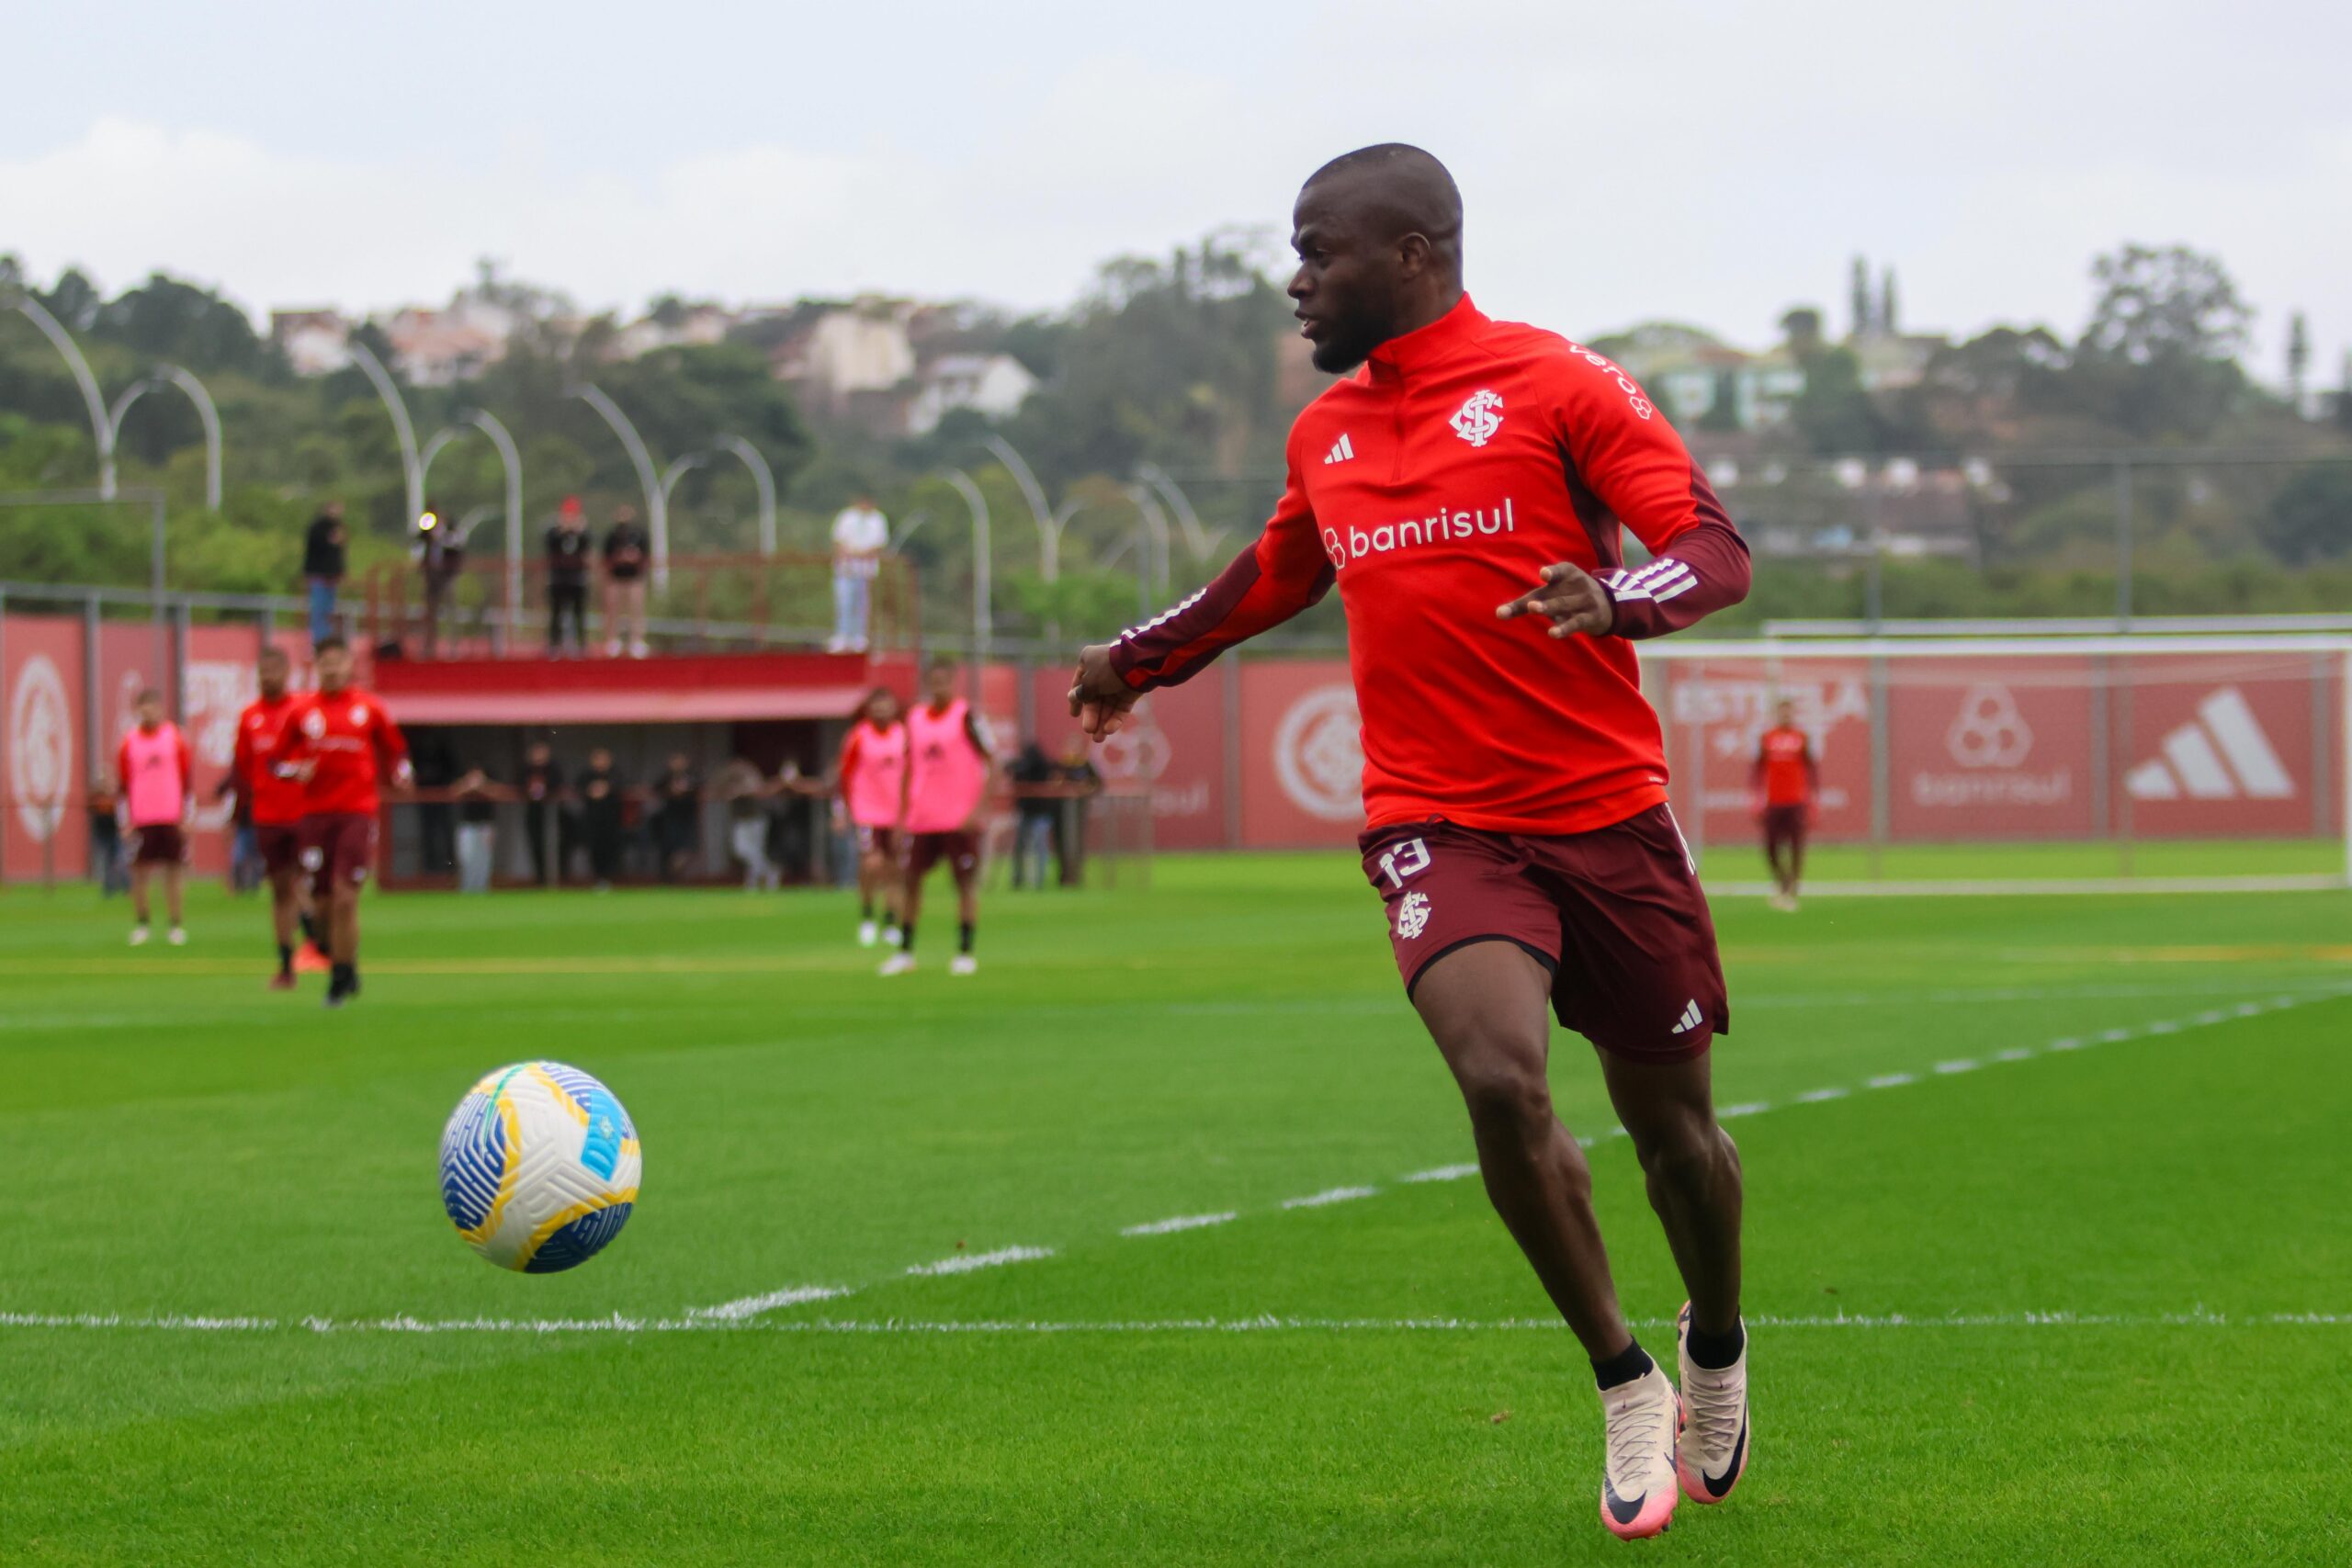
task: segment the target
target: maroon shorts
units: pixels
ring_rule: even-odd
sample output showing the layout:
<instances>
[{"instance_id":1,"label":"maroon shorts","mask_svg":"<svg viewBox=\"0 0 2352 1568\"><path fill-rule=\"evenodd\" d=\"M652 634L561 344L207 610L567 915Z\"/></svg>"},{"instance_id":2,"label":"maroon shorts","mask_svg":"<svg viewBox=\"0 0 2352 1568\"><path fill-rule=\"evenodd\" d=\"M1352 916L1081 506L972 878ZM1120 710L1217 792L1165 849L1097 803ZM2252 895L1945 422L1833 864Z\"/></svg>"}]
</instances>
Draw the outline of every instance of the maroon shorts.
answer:
<instances>
[{"instance_id":1,"label":"maroon shorts","mask_svg":"<svg viewBox=\"0 0 2352 1568\"><path fill-rule=\"evenodd\" d=\"M1430 962L1461 946L1488 939L1511 942L1532 954L1551 973L1554 1010L1561 1023L1614 1055L1657 1061L1695 1058L1729 1025L1728 1002L1710 912L1685 842L1668 809L1661 804L1620 823L1582 833L1544 837L1473 829L1439 820L1376 829L1362 837L1364 871L1385 905L1395 956L1408 993Z\"/></svg>"},{"instance_id":2,"label":"maroon shorts","mask_svg":"<svg viewBox=\"0 0 2352 1568\"><path fill-rule=\"evenodd\" d=\"M1768 805L1762 812L1762 827L1768 854L1776 852L1783 846L1801 849L1805 839L1807 809L1804 804Z\"/></svg>"},{"instance_id":3,"label":"maroon shorts","mask_svg":"<svg viewBox=\"0 0 2352 1568\"><path fill-rule=\"evenodd\" d=\"M131 834L132 863L141 865L176 865L186 863L187 849L185 832L179 825L171 822L137 827Z\"/></svg>"},{"instance_id":4,"label":"maroon shorts","mask_svg":"<svg viewBox=\"0 0 2352 1568\"><path fill-rule=\"evenodd\" d=\"M958 886L966 886L977 874L979 862L980 836L978 831L917 832L909 835L909 876L919 881L942 861L946 861Z\"/></svg>"},{"instance_id":5,"label":"maroon shorts","mask_svg":"<svg viewBox=\"0 0 2352 1568\"><path fill-rule=\"evenodd\" d=\"M894 860L898 857L902 835L899 829L885 826L878 827L861 824L854 829L860 853L876 854Z\"/></svg>"},{"instance_id":6,"label":"maroon shorts","mask_svg":"<svg viewBox=\"0 0 2352 1568\"><path fill-rule=\"evenodd\" d=\"M337 885L356 886L365 882L371 873L377 847L378 822L374 815L340 813L306 816L300 829L300 865L311 877L314 893L323 896Z\"/></svg>"},{"instance_id":7,"label":"maroon shorts","mask_svg":"<svg viewBox=\"0 0 2352 1568\"><path fill-rule=\"evenodd\" d=\"M300 829L297 824L255 824L253 829L256 852L262 861L266 873L273 877L296 869L300 862Z\"/></svg>"}]
</instances>

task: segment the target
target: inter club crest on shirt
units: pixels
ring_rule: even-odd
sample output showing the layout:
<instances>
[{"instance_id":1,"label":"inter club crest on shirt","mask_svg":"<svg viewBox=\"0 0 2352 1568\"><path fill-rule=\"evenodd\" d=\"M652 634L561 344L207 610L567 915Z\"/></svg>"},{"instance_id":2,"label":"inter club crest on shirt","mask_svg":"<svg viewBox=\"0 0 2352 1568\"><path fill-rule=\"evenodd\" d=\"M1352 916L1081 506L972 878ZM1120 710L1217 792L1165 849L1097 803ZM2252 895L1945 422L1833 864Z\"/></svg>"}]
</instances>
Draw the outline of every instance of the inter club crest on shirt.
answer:
<instances>
[{"instance_id":1,"label":"inter club crest on shirt","mask_svg":"<svg viewBox=\"0 0 2352 1568\"><path fill-rule=\"evenodd\" d=\"M1449 422L1459 437L1474 447L1483 447L1498 431L1501 421L1502 398L1490 389L1482 389L1470 397Z\"/></svg>"}]
</instances>

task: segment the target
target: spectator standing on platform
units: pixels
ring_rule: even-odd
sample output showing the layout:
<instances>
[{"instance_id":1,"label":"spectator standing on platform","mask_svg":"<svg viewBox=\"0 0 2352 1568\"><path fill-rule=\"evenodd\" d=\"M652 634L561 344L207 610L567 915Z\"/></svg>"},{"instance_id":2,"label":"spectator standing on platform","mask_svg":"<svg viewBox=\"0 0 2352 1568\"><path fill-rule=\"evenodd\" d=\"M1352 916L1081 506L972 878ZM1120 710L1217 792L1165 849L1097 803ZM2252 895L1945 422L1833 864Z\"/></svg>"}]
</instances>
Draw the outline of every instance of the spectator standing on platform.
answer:
<instances>
[{"instance_id":1,"label":"spectator standing on platform","mask_svg":"<svg viewBox=\"0 0 2352 1568\"><path fill-rule=\"evenodd\" d=\"M686 752L673 753L665 772L652 787L655 800L652 826L662 879L674 883L685 874L700 841L701 788Z\"/></svg>"},{"instance_id":2,"label":"spectator standing on platform","mask_svg":"<svg viewBox=\"0 0 2352 1568\"><path fill-rule=\"evenodd\" d=\"M340 584L346 571L346 546L343 504L339 500L325 502L306 530L302 570L308 592L309 630L312 646L334 633Z\"/></svg>"},{"instance_id":3,"label":"spectator standing on platform","mask_svg":"<svg viewBox=\"0 0 2352 1568\"><path fill-rule=\"evenodd\" d=\"M832 527L834 586L836 617L833 636L827 646L830 652L864 652L868 648L872 588L889 541L888 522L868 495L861 494L836 516Z\"/></svg>"},{"instance_id":4,"label":"spectator standing on platform","mask_svg":"<svg viewBox=\"0 0 2352 1568\"><path fill-rule=\"evenodd\" d=\"M460 893L484 893L490 889L495 872L495 824L499 799L508 794L477 766L460 774L453 787L457 799L456 852Z\"/></svg>"},{"instance_id":5,"label":"spectator standing on platform","mask_svg":"<svg viewBox=\"0 0 2352 1568\"><path fill-rule=\"evenodd\" d=\"M608 892L620 872L626 826L624 798L610 750L600 747L591 750L588 769L580 783L583 830L596 891Z\"/></svg>"},{"instance_id":6,"label":"spectator standing on platform","mask_svg":"<svg viewBox=\"0 0 2352 1568\"><path fill-rule=\"evenodd\" d=\"M128 879L123 862L119 812L122 798L108 777L101 773L92 777L86 800L92 873L100 880L102 898L128 889Z\"/></svg>"},{"instance_id":7,"label":"spectator standing on platform","mask_svg":"<svg viewBox=\"0 0 2352 1568\"><path fill-rule=\"evenodd\" d=\"M1065 886L1078 886L1082 879L1085 852L1085 831L1089 803L1102 788L1102 779L1089 756L1087 745L1081 737L1073 737L1056 773L1057 781L1067 792L1058 803L1055 845L1058 882Z\"/></svg>"},{"instance_id":8,"label":"spectator standing on platform","mask_svg":"<svg viewBox=\"0 0 2352 1568\"><path fill-rule=\"evenodd\" d=\"M152 687L137 694L137 725L125 733L117 754L117 772L127 807L132 855L131 886L135 924L129 941L133 947L144 944L149 937L150 907L148 886L151 874L160 868L164 877L170 943L185 945L182 879L187 855L187 829L194 805L191 749L179 728L165 717L162 694Z\"/></svg>"},{"instance_id":9,"label":"spectator standing on platform","mask_svg":"<svg viewBox=\"0 0 2352 1568\"><path fill-rule=\"evenodd\" d=\"M1049 854L1056 845L1062 802L1048 788L1059 780L1059 769L1034 737L1026 742L1008 769L1008 777L1015 791L1016 822L1012 880L1013 888L1044 887Z\"/></svg>"},{"instance_id":10,"label":"spectator standing on platform","mask_svg":"<svg viewBox=\"0 0 2352 1568\"><path fill-rule=\"evenodd\" d=\"M464 550L452 524L444 517L436 502L428 501L417 522L413 554L422 576L424 594L424 657L436 657L442 611L449 592L462 571Z\"/></svg>"},{"instance_id":11,"label":"spectator standing on platform","mask_svg":"<svg viewBox=\"0 0 2352 1568\"><path fill-rule=\"evenodd\" d=\"M550 745L544 741L532 741L526 748L521 791L525 803L525 824L535 881L545 887L562 880L573 837L569 813L561 803L564 782L560 768L553 761ZM553 865L548 863L551 847L554 854ZM551 827L555 842L549 844Z\"/></svg>"},{"instance_id":12,"label":"spectator standing on platform","mask_svg":"<svg viewBox=\"0 0 2352 1568\"><path fill-rule=\"evenodd\" d=\"M565 646L564 629L567 619L571 626L570 647L574 653L585 652L585 615L593 542L588 533L582 506L577 496L566 496L560 505L556 521L546 530L548 618L548 649L550 656L560 656Z\"/></svg>"},{"instance_id":13,"label":"spectator standing on platform","mask_svg":"<svg viewBox=\"0 0 2352 1568\"><path fill-rule=\"evenodd\" d=\"M646 575L650 561L650 543L632 508L625 505L616 508L602 549L605 572L605 652L608 657L619 657L624 650L632 658L645 658L649 651L646 631Z\"/></svg>"}]
</instances>

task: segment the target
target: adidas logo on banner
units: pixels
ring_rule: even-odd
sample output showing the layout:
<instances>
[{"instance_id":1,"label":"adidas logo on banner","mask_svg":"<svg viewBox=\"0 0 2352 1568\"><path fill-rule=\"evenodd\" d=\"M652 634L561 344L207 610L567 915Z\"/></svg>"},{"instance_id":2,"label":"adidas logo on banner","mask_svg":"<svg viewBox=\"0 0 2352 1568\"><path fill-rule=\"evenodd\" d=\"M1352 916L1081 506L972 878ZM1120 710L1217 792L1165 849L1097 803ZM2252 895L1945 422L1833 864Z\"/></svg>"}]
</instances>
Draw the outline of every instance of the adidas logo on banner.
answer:
<instances>
[{"instance_id":1,"label":"adidas logo on banner","mask_svg":"<svg viewBox=\"0 0 2352 1568\"><path fill-rule=\"evenodd\" d=\"M1670 1032L1677 1034L1683 1033L1700 1026L1703 1021L1703 1016L1695 999L1688 1001L1679 1020Z\"/></svg>"},{"instance_id":2,"label":"adidas logo on banner","mask_svg":"<svg viewBox=\"0 0 2352 1568\"><path fill-rule=\"evenodd\" d=\"M2162 755L2138 765L2126 775L2126 788L2132 798L2144 800L2286 799L2295 795L2294 784L2239 689L2228 686L2211 694L2198 706L2197 718L2173 730L2161 743Z\"/></svg>"},{"instance_id":3,"label":"adidas logo on banner","mask_svg":"<svg viewBox=\"0 0 2352 1568\"><path fill-rule=\"evenodd\" d=\"M1355 456L1349 435L1343 433L1329 452L1323 460L1326 465L1335 464L1351 459Z\"/></svg>"}]
</instances>

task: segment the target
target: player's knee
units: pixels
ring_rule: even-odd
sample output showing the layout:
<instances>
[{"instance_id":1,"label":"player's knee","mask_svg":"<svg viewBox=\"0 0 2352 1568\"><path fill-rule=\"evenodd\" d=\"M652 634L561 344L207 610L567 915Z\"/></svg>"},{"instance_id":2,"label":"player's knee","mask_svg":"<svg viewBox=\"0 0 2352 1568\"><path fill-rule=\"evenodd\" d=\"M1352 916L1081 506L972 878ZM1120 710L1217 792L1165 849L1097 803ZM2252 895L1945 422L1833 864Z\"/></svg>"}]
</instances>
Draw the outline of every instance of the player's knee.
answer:
<instances>
[{"instance_id":1,"label":"player's knee","mask_svg":"<svg viewBox=\"0 0 2352 1568\"><path fill-rule=\"evenodd\" d=\"M1531 1137L1547 1133L1554 1115L1541 1054L1490 1047L1464 1054L1455 1066L1455 1076L1473 1122L1482 1130L1514 1136Z\"/></svg>"},{"instance_id":2,"label":"player's knee","mask_svg":"<svg viewBox=\"0 0 2352 1568\"><path fill-rule=\"evenodd\" d=\"M1648 1134L1637 1142L1637 1153L1645 1176L1652 1183L1679 1194L1702 1196L1713 1191L1727 1171L1736 1172L1736 1160L1728 1138L1708 1119L1682 1116Z\"/></svg>"}]
</instances>

